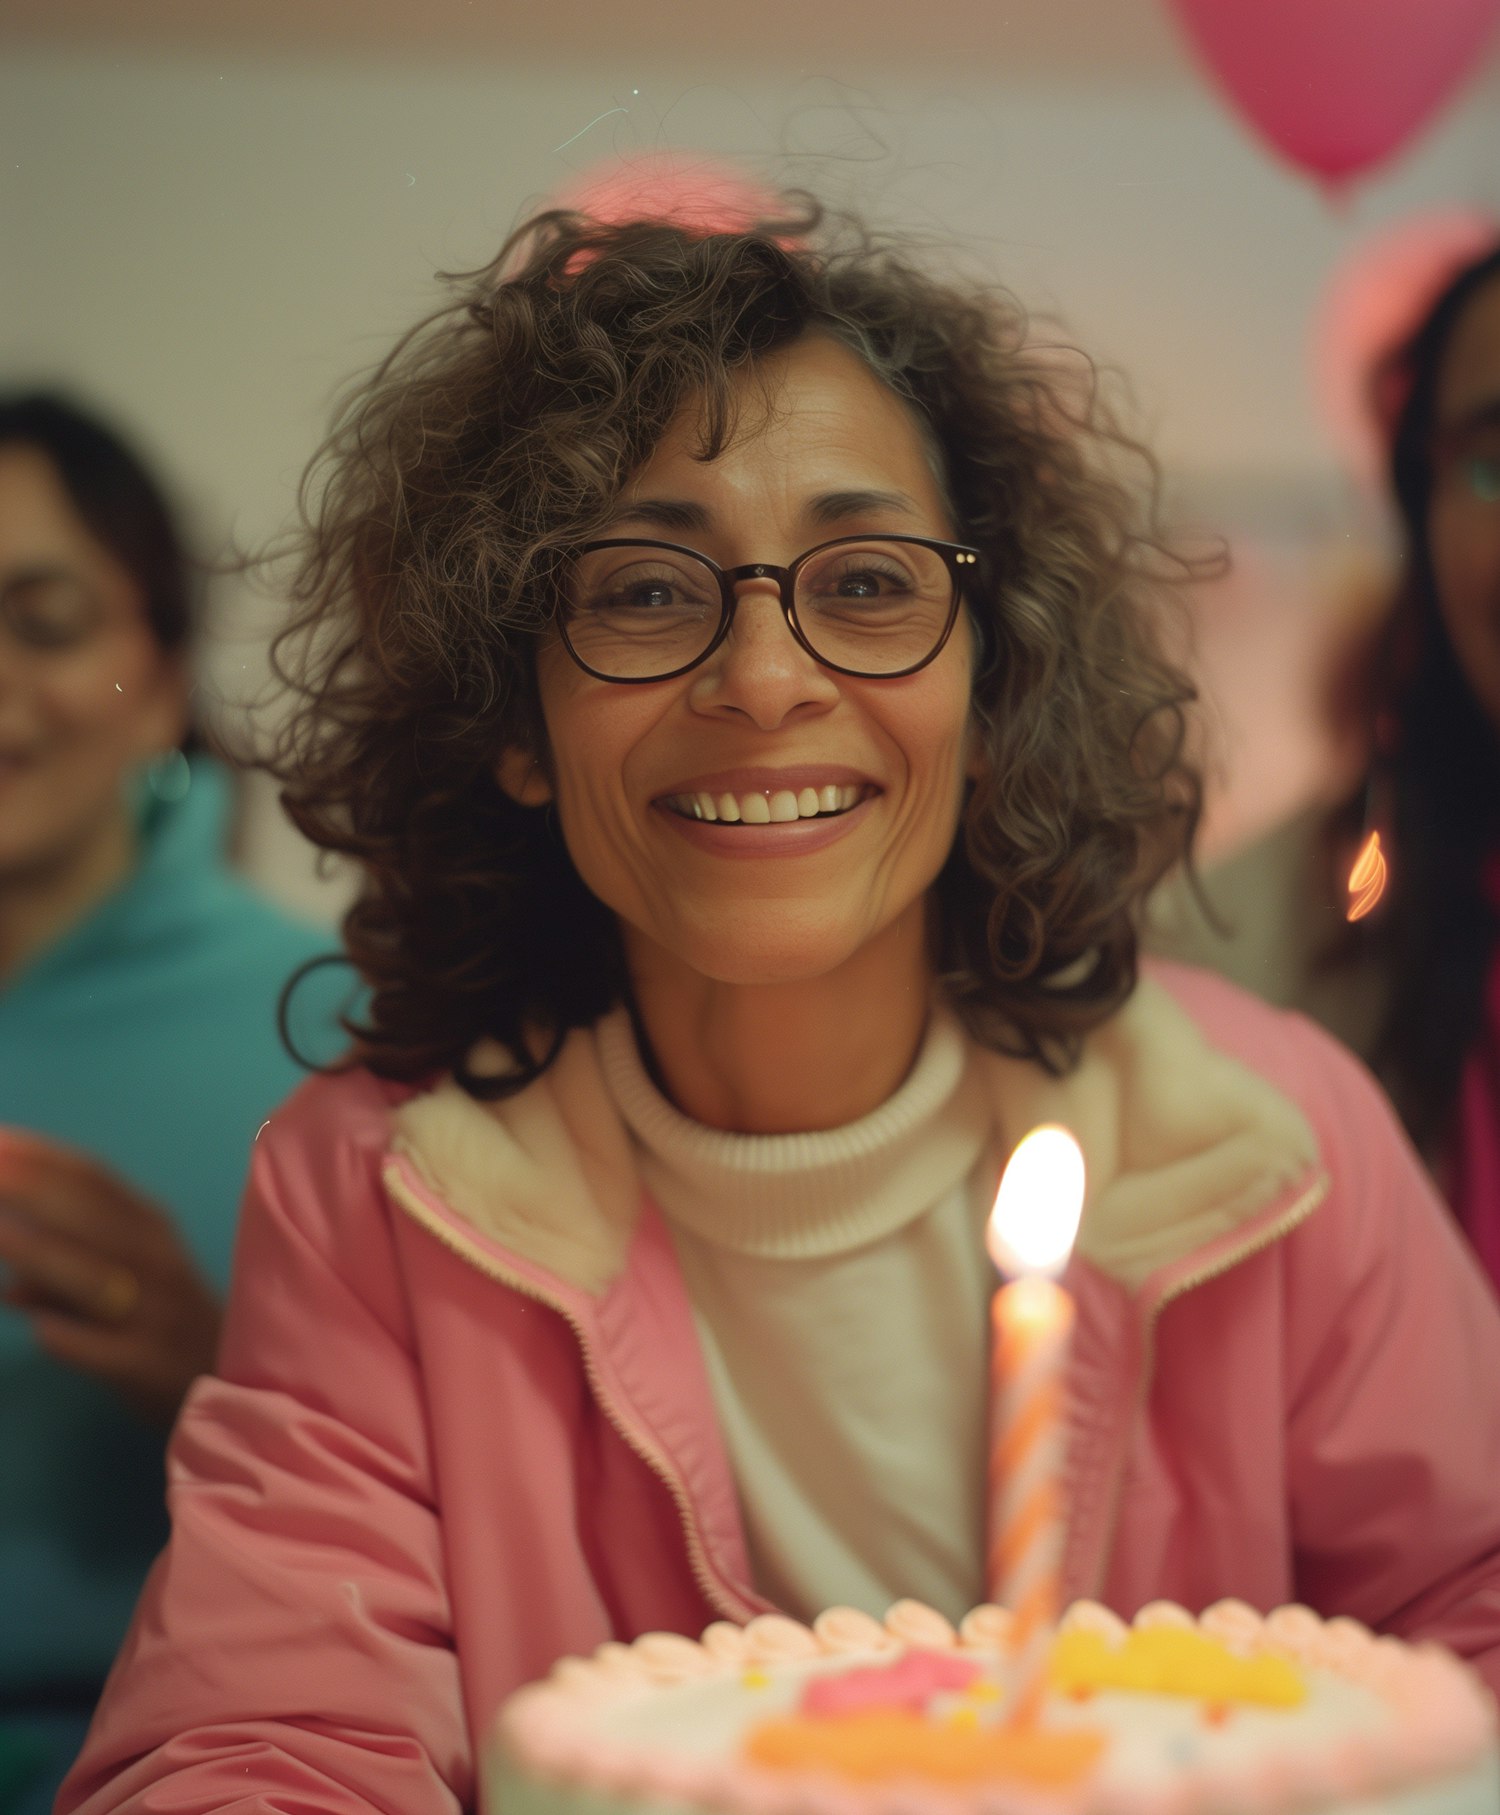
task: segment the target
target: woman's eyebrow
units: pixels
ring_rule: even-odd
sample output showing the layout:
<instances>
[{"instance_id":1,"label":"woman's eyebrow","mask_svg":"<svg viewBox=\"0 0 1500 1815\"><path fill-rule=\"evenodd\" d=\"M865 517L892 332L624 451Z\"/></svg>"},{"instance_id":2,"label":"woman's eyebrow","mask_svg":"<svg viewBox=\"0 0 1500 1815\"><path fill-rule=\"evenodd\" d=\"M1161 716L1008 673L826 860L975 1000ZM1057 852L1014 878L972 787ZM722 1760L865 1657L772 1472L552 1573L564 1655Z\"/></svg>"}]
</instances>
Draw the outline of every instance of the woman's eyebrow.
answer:
<instances>
[{"instance_id":1,"label":"woman's eyebrow","mask_svg":"<svg viewBox=\"0 0 1500 1815\"><path fill-rule=\"evenodd\" d=\"M615 523L636 522L678 531L704 531L712 525L712 514L706 507L688 500L664 498L624 500L615 517Z\"/></svg>"},{"instance_id":2,"label":"woman's eyebrow","mask_svg":"<svg viewBox=\"0 0 1500 1815\"><path fill-rule=\"evenodd\" d=\"M891 512L918 519L923 515L916 502L905 493L870 489L859 489L824 493L813 499L807 507L807 514L812 521L821 525L833 524L854 517Z\"/></svg>"},{"instance_id":3,"label":"woman's eyebrow","mask_svg":"<svg viewBox=\"0 0 1500 1815\"><path fill-rule=\"evenodd\" d=\"M847 489L818 494L803 507L809 521L822 527L856 517L891 512L918 520L923 515L915 501L905 493L875 489ZM691 500L667 498L642 498L625 501L617 514L617 522L636 522L681 532L699 532L712 528L713 514L708 508Z\"/></svg>"}]
</instances>

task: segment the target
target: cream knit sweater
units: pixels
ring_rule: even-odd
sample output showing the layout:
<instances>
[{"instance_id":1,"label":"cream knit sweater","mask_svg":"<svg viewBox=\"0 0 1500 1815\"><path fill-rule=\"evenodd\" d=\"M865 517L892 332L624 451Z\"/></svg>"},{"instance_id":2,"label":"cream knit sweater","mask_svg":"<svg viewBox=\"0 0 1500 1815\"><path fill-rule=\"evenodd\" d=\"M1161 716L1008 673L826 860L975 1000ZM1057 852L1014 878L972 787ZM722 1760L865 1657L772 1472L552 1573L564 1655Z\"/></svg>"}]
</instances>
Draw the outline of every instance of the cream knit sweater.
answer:
<instances>
[{"instance_id":1,"label":"cream knit sweater","mask_svg":"<svg viewBox=\"0 0 1500 1815\"><path fill-rule=\"evenodd\" d=\"M638 1146L642 1180L666 1218L681 1260L742 1505L756 1587L784 1611L807 1620L829 1604L855 1605L879 1616L899 1596L914 1596L956 1618L983 1598L982 1537L989 1295L994 1287L982 1233L997 1181L991 1101L963 1031L949 1010L936 1008L914 1066L897 1092L868 1117L828 1132L774 1136L728 1135L685 1118L659 1092L641 1061L627 1012L616 1010L597 1027L603 1077Z\"/></svg>"}]
</instances>

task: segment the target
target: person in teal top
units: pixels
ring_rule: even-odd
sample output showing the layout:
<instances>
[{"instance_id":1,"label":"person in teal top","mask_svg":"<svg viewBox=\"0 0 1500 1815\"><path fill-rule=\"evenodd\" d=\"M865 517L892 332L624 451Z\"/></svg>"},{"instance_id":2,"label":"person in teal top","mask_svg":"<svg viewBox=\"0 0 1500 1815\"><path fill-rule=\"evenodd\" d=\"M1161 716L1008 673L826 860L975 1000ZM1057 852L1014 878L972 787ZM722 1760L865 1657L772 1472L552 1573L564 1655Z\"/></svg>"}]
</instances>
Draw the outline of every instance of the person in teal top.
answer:
<instances>
[{"instance_id":1,"label":"person in teal top","mask_svg":"<svg viewBox=\"0 0 1500 1815\"><path fill-rule=\"evenodd\" d=\"M228 772L205 756L188 757L188 574L170 514L149 474L111 432L57 397L0 397L0 1815L45 1810L77 1746L147 1569L165 1536L164 1439L189 1383L212 1365L243 1177L256 1132L302 1075L277 1033L277 997L297 967L334 946L328 932L290 920L230 872L224 855L232 795ZM313 1058L329 1058L347 971L316 971L296 997L296 1028Z\"/></svg>"}]
</instances>

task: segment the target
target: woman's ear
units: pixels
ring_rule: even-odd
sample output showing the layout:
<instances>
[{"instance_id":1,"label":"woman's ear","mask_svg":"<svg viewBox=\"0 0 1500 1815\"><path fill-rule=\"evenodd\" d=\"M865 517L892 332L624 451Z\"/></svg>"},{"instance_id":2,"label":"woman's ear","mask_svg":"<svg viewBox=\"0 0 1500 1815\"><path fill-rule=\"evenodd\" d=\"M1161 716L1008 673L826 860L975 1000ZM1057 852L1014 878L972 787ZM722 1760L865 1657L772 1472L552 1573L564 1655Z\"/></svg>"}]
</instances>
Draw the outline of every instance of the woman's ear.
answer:
<instances>
[{"instance_id":1,"label":"woman's ear","mask_svg":"<svg viewBox=\"0 0 1500 1815\"><path fill-rule=\"evenodd\" d=\"M521 746L506 747L497 761L493 773L498 786L517 804L530 807L545 805L553 799L553 790L539 760Z\"/></svg>"},{"instance_id":2,"label":"woman's ear","mask_svg":"<svg viewBox=\"0 0 1500 1815\"><path fill-rule=\"evenodd\" d=\"M189 734L192 679L186 659L176 652L161 654L136 711L136 733L141 759L149 760L181 746Z\"/></svg>"}]
</instances>

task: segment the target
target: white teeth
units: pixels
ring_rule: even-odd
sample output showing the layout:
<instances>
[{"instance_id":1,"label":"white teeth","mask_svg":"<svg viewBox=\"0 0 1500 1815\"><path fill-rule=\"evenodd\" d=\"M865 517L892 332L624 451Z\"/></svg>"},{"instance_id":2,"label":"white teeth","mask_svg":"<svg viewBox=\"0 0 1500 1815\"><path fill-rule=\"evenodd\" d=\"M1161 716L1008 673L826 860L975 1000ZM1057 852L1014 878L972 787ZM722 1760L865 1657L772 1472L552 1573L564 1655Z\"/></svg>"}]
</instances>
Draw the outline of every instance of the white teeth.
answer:
<instances>
[{"instance_id":1,"label":"white teeth","mask_svg":"<svg viewBox=\"0 0 1500 1815\"><path fill-rule=\"evenodd\" d=\"M861 801L862 786L828 784L818 789L808 785L799 790L752 791L739 795L726 791L716 796L705 790L668 797L665 803L684 816L711 823L784 824L820 815L847 812Z\"/></svg>"}]
</instances>

